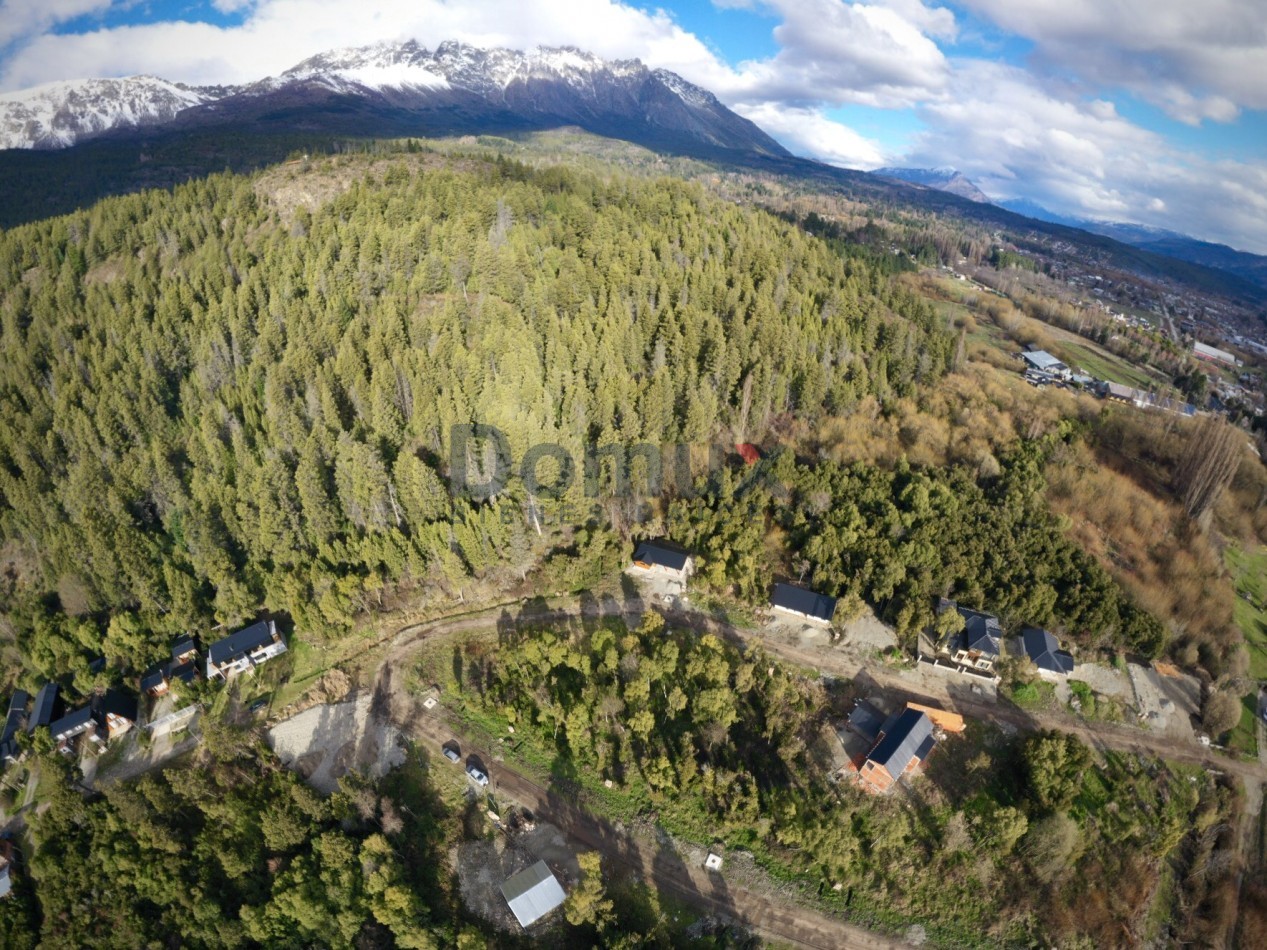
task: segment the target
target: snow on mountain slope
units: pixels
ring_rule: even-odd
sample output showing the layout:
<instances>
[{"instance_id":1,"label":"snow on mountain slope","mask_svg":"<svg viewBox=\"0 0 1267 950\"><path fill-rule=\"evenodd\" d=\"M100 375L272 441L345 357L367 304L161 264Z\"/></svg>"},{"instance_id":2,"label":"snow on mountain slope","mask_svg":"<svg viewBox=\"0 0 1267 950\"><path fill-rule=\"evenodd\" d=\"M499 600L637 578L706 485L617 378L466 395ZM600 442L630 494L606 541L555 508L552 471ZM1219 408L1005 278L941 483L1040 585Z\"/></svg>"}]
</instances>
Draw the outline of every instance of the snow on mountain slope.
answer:
<instances>
[{"instance_id":1,"label":"snow on mountain slope","mask_svg":"<svg viewBox=\"0 0 1267 950\"><path fill-rule=\"evenodd\" d=\"M150 77L58 83L0 97L0 147L58 149L113 129L178 124L187 129L209 122L256 121L262 124L290 121L305 128L334 127L350 115L364 116L356 131L373 134L375 127L391 130L447 128L459 120L475 132L487 127L545 128L571 123L601 135L614 135L657 147L738 149L785 157L788 153L755 125L733 113L708 92L665 70L651 70L638 60L606 60L577 48L485 49L451 41L429 50L411 41L330 50L316 55L277 75L241 87L195 88ZM345 101L338 109L321 111L331 96L360 100L360 110Z\"/></svg>"},{"instance_id":2,"label":"snow on mountain slope","mask_svg":"<svg viewBox=\"0 0 1267 950\"><path fill-rule=\"evenodd\" d=\"M55 82L12 93L0 94L0 148L60 148L111 129L164 124L184 109L218 98L223 90L192 87L149 76L137 76L117 79L95 79Z\"/></svg>"}]
</instances>

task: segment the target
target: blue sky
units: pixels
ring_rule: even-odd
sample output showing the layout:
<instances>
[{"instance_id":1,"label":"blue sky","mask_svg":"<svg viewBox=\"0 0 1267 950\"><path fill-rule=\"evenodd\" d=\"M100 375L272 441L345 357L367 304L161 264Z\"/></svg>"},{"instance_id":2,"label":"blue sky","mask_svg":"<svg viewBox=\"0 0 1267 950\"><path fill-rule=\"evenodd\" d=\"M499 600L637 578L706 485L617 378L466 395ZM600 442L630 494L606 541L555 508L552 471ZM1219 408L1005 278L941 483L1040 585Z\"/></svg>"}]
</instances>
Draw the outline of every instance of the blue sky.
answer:
<instances>
[{"instance_id":1,"label":"blue sky","mask_svg":"<svg viewBox=\"0 0 1267 950\"><path fill-rule=\"evenodd\" d=\"M703 85L797 153L850 167L873 168L883 165L955 166L995 198L1027 197L1064 214L1158 225L1267 254L1267 4L1240 0L886 0L683 0L659 3L607 0L0 0L0 94L55 80L145 73L191 83L240 83L275 74L323 49L413 38L430 47L450 38L488 46L574 45L607 57L637 57Z\"/></svg>"}]
</instances>

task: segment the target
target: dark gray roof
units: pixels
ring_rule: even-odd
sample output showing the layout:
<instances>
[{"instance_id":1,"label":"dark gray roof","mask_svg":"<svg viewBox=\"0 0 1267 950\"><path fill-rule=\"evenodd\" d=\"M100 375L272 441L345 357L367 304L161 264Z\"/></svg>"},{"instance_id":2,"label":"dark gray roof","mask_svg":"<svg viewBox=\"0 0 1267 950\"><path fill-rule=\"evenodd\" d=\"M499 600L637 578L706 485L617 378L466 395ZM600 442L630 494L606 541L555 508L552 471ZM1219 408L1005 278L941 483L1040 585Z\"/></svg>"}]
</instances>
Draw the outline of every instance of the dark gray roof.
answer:
<instances>
[{"instance_id":1,"label":"dark gray roof","mask_svg":"<svg viewBox=\"0 0 1267 950\"><path fill-rule=\"evenodd\" d=\"M689 556L687 552L670 547L661 542L648 540L639 543L634 553L634 561L660 566L679 571L684 569Z\"/></svg>"},{"instance_id":2,"label":"dark gray roof","mask_svg":"<svg viewBox=\"0 0 1267 950\"><path fill-rule=\"evenodd\" d=\"M0 735L0 742L11 739L14 734L20 729L26 717L26 708L30 698L24 690L16 689L13 694L10 701L3 731Z\"/></svg>"},{"instance_id":3,"label":"dark gray roof","mask_svg":"<svg viewBox=\"0 0 1267 950\"><path fill-rule=\"evenodd\" d=\"M167 674L168 664L164 663L151 666L143 675L140 680L140 688L145 692L163 686L167 679Z\"/></svg>"},{"instance_id":4,"label":"dark gray roof","mask_svg":"<svg viewBox=\"0 0 1267 950\"><path fill-rule=\"evenodd\" d=\"M115 689L110 689L94 700L93 709L95 715L103 724L107 713L123 717L135 723L138 713L138 705L137 698L129 693Z\"/></svg>"},{"instance_id":5,"label":"dark gray roof","mask_svg":"<svg viewBox=\"0 0 1267 950\"><path fill-rule=\"evenodd\" d=\"M169 680L178 680L187 684L195 681L198 673L198 664L194 661L190 661L185 663L171 666L168 671Z\"/></svg>"},{"instance_id":6,"label":"dark gray roof","mask_svg":"<svg viewBox=\"0 0 1267 950\"><path fill-rule=\"evenodd\" d=\"M1055 637L1046 630L1031 627L1023 630L1020 638L1023 651L1035 664L1040 669L1055 673L1066 674L1072 673L1074 666L1074 659L1070 653L1059 649L1059 644Z\"/></svg>"},{"instance_id":7,"label":"dark gray roof","mask_svg":"<svg viewBox=\"0 0 1267 950\"><path fill-rule=\"evenodd\" d=\"M189 652L197 652L197 645L195 640L191 637L186 636L179 639L171 646L171 656L174 661Z\"/></svg>"},{"instance_id":8,"label":"dark gray roof","mask_svg":"<svg viewBox=\"0 0 1267 950\"><path fill-rule=\"evenodd\" d=\"M28 722L28 731L33 732L39 726L45 726L49 724L56 713L58 693L58 685L52 682L48 682L37 692Z\"/></svg>"},{"instance_id":9,"label":"dark gray roof","mask_svg":"<svg viewBox=\"0 0 1267 950\"><path fill-rule=\"evenodd\" d=\"M49 724L49 730L52 735L56 736L66 733L84 731L87 725L94 722L94 711L92 705L88 704L72 711L63 716L59 719Z\"/></svg>"},{"instance_id":10,"label":"dark gray roof","mask_svg":"<svg viewBox=\"0 0 1267 950\"><path fill-rule=\"evenodd\" d=\"M209 649L208 655L211 662L217 666L229 663L257 649L274 641L275 627L272 620L258 622L212 644Z\"/></svg>"},{"instance_id":11,"label":"dark gray roof","mask_svg":"<svg viewBox=\"0 0 1267 950\"><path fill-rule=\"evenodd\" d=\"M962 631L951 640L951 649L960 648L979 652L988 656L998 656L1000 652L1001 628L998 618L985 613L960 606L949 601L943 601L941 609L955 608L964 619L965 625Z\"/></svg>"},{"instance_id":12,"label":"dark gray roof","mask_svg":"<svg viewBox=\"0 0 1267 950\"><path fill-rule=\"evenodd\" d=\"M885 715L868 702L859 701L849 715L848 722L850 729L872 742L873 742L880 733L886 721Z\"/></svg>"},{"instance_id":13,"label":"dark gray roof","mask_svg":"<svg viewBox=\"0 0 1267 950\"><path fill-rule=\"evenodd\" d=\"M794 611L826 621L832 620L837 602L835 598L783 583L775 583L771 602L775 606Z\"/></svg>"},{"instance_id":14,"label":"dark gray roof","mask_svg":"<svg viewBox=\"0 0 1267 950\"><path fill-rule=\"evenodd\" d=\"M544 861L539 861L532 866L514 875L503 883L501 890L520 925L526 928L564 902L566 896L561 886Z\"/></svg>"},{"instance_id":15,"label":"dark gray roof","mask_svg":"<svg viewBox=\"0 0 1267 950\"><path fill-rule=\"evenodd\" d=\"M25 691L17 689L11 698L3 730L0 734L0 760L16 759L19 753L19 748L15 736L22 727L26 719L26 707L30 697Z\"/></svg>"},{"instance_id":16,"label":"dark gray roof","mask_svg":"<svg viewBox=\"0 0 1267 950\"><path fill-rule=\"evenodd\" d=\"M867 759L885 768L894 779L899 778L914 758L921 757L921 749L925 756L932 743L925 749L925 742L931 739L933 727L932 721L921 711L908 708L899 715L896 722L871 751Z\"/></svg>"}]
</instances>

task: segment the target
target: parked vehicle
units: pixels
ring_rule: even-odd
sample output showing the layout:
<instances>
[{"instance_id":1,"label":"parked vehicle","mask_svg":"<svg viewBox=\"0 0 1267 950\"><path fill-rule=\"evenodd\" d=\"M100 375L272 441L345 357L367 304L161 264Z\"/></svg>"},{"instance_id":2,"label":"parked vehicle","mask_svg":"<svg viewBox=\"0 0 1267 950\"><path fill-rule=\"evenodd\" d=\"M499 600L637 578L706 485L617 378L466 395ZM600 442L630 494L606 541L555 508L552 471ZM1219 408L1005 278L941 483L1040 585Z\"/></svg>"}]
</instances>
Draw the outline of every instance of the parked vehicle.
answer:
<instances>
[{"instance_id":1,"label":"parked vehicle","mask_svg":"<svg viewBox=\"0 0 1267 950\"><path fill-rule=\"evenodd\" d=\"M466 770L468 776L481 786L487 786L489 783L489 776L475 765L469 765Z\"/></svg>"},{"instance_id":2,"label":"parked vehicle","mask_svg":"<svg viewBox=\"0 0 1267 950\"><path fill-rule=\"evenodd\" d=\"M445 745L442 750L444 756L453 763L456 764L460 762L460 753L457 746Z\"/></svg>"}]
</instances>

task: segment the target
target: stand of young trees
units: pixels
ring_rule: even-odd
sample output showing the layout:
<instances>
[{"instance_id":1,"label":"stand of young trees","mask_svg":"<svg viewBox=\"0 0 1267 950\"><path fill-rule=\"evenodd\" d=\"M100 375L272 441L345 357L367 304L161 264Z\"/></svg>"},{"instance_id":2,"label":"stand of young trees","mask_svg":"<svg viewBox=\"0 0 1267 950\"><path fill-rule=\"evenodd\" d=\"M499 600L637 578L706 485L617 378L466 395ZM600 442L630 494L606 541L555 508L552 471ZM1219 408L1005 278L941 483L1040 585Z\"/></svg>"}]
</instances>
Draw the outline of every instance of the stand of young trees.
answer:
<instances>
[{"instance_id":1,"label":"stand of young trees","mask_svg":"<svg viewBox=\"0 0 1267 950\"><path fill-rule=\"evenodd\" d=\"M771 461L766 472L745 477L725 471L695 498L676 500L670 508L671 534L703 556L699 580L718 589L734 588L741 597L763 604L772 572L782 567L764 545L772 525L782 530L786 548L810 566L804 580L822 593L865 599L909 638L933 621L936 598L945 595L999 615L1009 625L1037 625L1063 631L1085 646L1115 646L1158 657L1168 644L1163 623L1140 608L1097 562L1067 537L1043 499L1042 463L1051 446L1068 435L1067 429L1037 441L1023 442L1002 460L1000 475L979 483L970 472L958 467L917 469L902 463L893 472L859 464L847 466L828 461L804 465L786 453Z\"/></svg>"}]
</instances>

